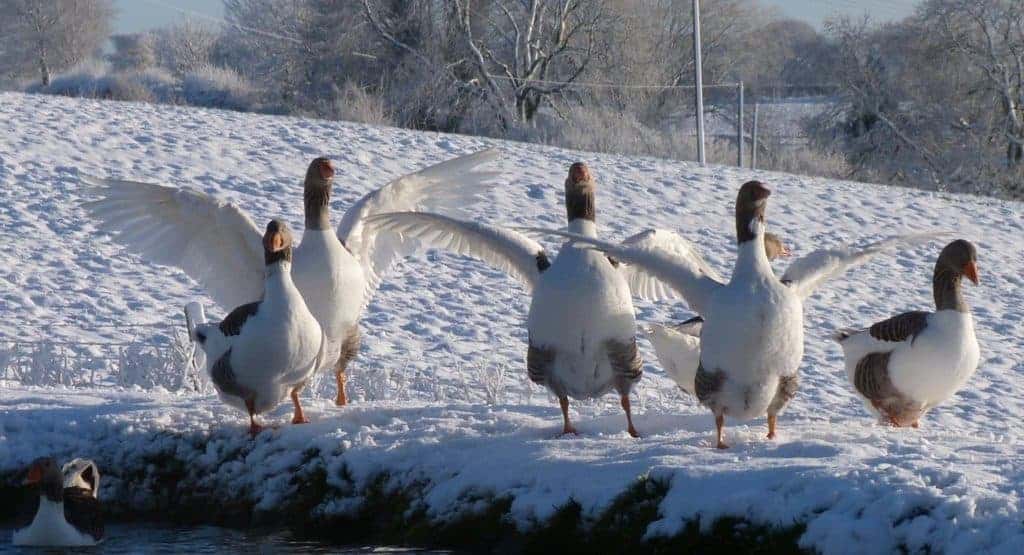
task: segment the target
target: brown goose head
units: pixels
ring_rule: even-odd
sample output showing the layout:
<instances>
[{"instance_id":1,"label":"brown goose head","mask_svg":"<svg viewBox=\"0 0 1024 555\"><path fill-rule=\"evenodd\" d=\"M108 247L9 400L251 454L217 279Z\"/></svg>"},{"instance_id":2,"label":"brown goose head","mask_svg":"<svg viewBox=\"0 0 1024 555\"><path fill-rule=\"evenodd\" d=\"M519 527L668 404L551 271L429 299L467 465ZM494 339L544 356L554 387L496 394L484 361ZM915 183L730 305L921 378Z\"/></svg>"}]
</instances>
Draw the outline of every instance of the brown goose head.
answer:
<instances>
[{"instance_id":1,"label":"brown goose head","mask_svg":"<svg viewBox=\"0 0 1024 555\"><path fill-rule=\"evenodd\" d=\"M293 239L290 230L284 222L275 219L268 222L263 238L263 243L265 258L265 264L268 266L283 261L291 262L292 258L292 253Z\"/></svg>"},{"instance_id":2,"label":"brown goose head","mask_svg":"<svg viewBox=\"0 0 1024 555\"><path fill-rule=\"evenodd\" d=\"M595 199L596 185L586 164L578 161L570 167L565 184L565 199L568 222L579 219L595 221L596 214Z\"/></svg>"},{"instance_id":3,"label":"brown goose head","mask_svg":"<svg viewBox=\"0 0 1024 555\"><path fill-rule=\"evenodd\" d=\"M30 486L38 487L41 496L44 496L54 502L59 502L63 500L63 478L61 472L54 459L49 457L42 457L34 460L30 467L24 483Z\"/></svg>"},{"instance_id":4,"label":"brown goose head","mask_svg":"<svg viewBox=\"0 0 1024 555\"><path fill-rule=\"evenodd\" d=\"M755 238L755 223L764 224L765 218L765 210L771 191L762 183L758 181L750 181L741 186L737 197L735 209L737 236L737 242L741 244Z\"/></svg>"},{"instance_id":5,"label":"brown goose head","mask_svg":"<svg viewBox=\"0 0 1024 555\"><path fill-rule=\"evenodd\" d=\"M335 172L334 166L328 158L318 157L312 161L308 167L304 181L304 195L305 221L307 229L330 229L328 208Z\"/></svg>"},{"instance_id":6,"label":"brown goose head","mask_svg":"<svg viewBox=\"0 0 1024 555\"><path fill-rule=\"evenodd\" d=\"M966 277L977 285L979 281L977 265L977 250L973 244L963 239L958 239L945 246L938 257L933 275L933 292L937 309L951 309L966 312L967 306L961 294L962 277Z\"/></svg>"}]
</instances>

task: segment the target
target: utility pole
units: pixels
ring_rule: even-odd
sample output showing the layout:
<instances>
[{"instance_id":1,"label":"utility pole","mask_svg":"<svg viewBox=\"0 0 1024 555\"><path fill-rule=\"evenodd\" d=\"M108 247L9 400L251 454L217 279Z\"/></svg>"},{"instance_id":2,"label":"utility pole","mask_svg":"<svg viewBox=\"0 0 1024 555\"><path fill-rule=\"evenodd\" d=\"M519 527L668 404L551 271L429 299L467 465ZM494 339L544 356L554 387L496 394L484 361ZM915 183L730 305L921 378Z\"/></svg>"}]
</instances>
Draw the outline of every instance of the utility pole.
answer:
<instances>
[{"instance_id":1,"label":"utility pole","mask_svg":"<svg viewBox=\"0 0 1024 555\"><path fill-rule=\"evenodd\" d=\"M758 130L758 121L759 103L755 101L753 114L752 131L751 167L751 169L757 169Z\"/></svg>"},{"instance_id":2,"label":"utility pole","mask_svg":"<svg viewBox=\"0 0 1024 555\"><path fill-rule=\"evenodd\" d=\"M744 86L742 80L738 84L738 101L737 124L737 138L738 150L737 167L742 168L744 164Z\"/></svg>"},{"instance_id":3,"label":"utility pole","mask_svg":"<svg viewBox=\"0 0 1024 555\"><path fill-rule=\"evenodd\" d=\"M702 71L701 56L700 15L700 11L699 0L693 0L693 42L695 70L695 76L697 141L698 162L702 166L706 165L704 128Z\"/></svg>"}]
</instances>

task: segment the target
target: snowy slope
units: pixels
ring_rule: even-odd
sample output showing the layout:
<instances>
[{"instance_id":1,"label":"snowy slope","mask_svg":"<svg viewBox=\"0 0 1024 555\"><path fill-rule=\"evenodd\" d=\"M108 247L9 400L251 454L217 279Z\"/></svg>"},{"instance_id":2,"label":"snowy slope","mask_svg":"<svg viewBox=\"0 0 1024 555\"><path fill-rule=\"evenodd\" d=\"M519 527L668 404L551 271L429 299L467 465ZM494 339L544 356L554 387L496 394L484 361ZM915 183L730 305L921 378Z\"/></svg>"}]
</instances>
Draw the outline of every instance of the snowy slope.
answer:
<instances>
[{"instance_id":1,"label":"snowy slope","mask_svg":"<svg viewBox=\"0 0 1024 555\"><path fill-rule=\"evenodd\" d=\"M561 185L570 162L585 160L598 180L598 218L604 236L619 239L649 226L674 228L699 244L710 262L726 272L733 257L732 203L739 184L756 175L775 189L768 215L771 229L787 238L795 253L907 231L953 228L979 246L982 286L965 291L975 311L983 361L969 388L928 416L919 431L877 427L846 384L839 347L826 338L835 328L870 323L899 311L931 307L930 272L941 243L885 256L821 289L806 305L807 342L800 393L780 420L780 439L766 442L764 421L729 426L730 451L711 449L712 417L680 392L655 364L651 346L644 342L645 374L634 403L641 440L626 436L624 417L613 398L573 404L582 438L553 439L561 424L555 402L525 380L525 317L528 301L517 282L474 261L433 252L405 261L386 280L363 321L364 349L351 370L356 404L341 411L320 398L310 402L311 425L273 431L248 444L243 417L206 396L108 389L40 389L0 381L0 471L10 472L42 454L93 456L110 465L180 441L177 455L193 459L204 480L272 506L289 490L280 470L295 468L304 449L317 448L330 474L345 466L357 482L387 471L397 483L427 482L425 502L437 519L451 516L473 492L510 493L517 522L526 526L573 498L594 515L644 474L670 480L671 486L649 535L672 535L688 520L733 515L773 524L807 523L802 545L830 553L930 548L948 552L1024 552L1024 454L1019 423L1024 412L1024 325L1020 288L1024 283L1024 224L1021 204L803 177L628 157L572 152L540 146L348 124L226 112L0 93L0 340L56 338L77 341L121 341L162 329L130 326L178 324L181 305L203 295L180 271L145 263L127 253L85 217L80 173L150 180L214 192L243 206L260 222L279 215L301 230L300 182L309 158L330 155L339 171L333 203L335 219L362 193L412 169L491 145L501 148L506 181L481 219L507 225L562 226ZM638 322L667 322L690 316L684 304L638 303ZM227 452L246 449L246 469L218 464ZM108 495L129 494L115 467L110 472ZM287 406L267 420L286 423Z\"/></svg>"}]
</instances>

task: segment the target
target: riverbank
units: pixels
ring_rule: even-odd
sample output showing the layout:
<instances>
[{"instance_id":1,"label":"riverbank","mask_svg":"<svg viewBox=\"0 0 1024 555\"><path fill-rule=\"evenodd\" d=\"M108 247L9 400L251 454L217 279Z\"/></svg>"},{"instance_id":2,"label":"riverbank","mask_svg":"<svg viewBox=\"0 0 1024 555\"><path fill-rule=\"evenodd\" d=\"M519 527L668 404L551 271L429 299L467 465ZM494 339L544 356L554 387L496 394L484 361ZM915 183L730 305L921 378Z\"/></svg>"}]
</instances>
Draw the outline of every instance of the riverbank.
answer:
<instances>
[{"instance_id":1,"label":"riverbank","mask_svg":"<svg viewBox=\"0 0 1024 555\"><path fill-rule=\"evenodd\" d=\"M709 448L710 419L695 415L640 416L637 423L648 435L636 441L621 431L619 417L596 406L581 412L579 437L558 437L553 411L533 405L461 405L438 407L401 403L376 403L339 409L314 399L307 410L314 423L302 426L287 425L287 406L267 418L279 426L250 439L242 418L210 396L133 391L8 387L0 404L2 480L9 488L19 482L25 465L39 455L92 457L101 467L100 493L112 519L145 518L180 524L287 528L297 535L342 544L388 544L475 550L497 547L510 552L562 547L653 552L670 549L794 551L800 549L827 552L915 550L938 541L996 552L1014 549L1024 538L1013 500L968 476L993 463L989 440L962 438L959 459L939 460L935 434L923 431L913 436L867 424L834 429L825 421L782 421L780 442L764 441L760 425L734 427L737 446L724 452ZM877 442L892 450L884 463Z\"/></svg>"}]
</instances>

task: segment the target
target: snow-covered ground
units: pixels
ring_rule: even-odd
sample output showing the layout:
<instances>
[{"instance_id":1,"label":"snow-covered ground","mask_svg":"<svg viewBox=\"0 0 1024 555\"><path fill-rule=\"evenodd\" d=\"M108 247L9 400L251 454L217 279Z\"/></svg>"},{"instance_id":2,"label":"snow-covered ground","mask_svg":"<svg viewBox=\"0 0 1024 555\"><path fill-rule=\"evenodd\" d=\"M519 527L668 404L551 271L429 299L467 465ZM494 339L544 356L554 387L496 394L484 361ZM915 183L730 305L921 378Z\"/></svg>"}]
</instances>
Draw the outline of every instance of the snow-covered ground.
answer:
<instances>
[{"instance_id":1,"label":"snow-covered ground","mask_svg":"<svg viewBox=\"0 0 1024 555\"><path fill-rule=\"evenodd\" d=\"M364 350L351 369L355 404L338 411L317 390L309 403L310 426L287 426L288 406L267 418L283 425L249 442L243 417L208 395L99 388L41 388L0 381L0 472L11 473L41 454L95 457L106 475L101 494L144 509L139 478L118 472L153 454L170 452L189 462L189 479L272 507L294 491L289 477L314 458L331 480L360 484L386 472L396 485L419 483L430 515L441 520L471 507L467 500L489 495L513 495L512 516L525 528L573 498L594 516L643 475L671 483L648 535L674 535L687 520L733 515L759 523L808 526L800 544L828 553L932 550L951 553L1024 552L1024 452L1019 424L1024 411L1024 300L1024 223L1018 203L759 172L775 191L768 212L770 228L784 236L797 254L850 241L871 240L900 231L952 229L979 245L982 286L965 291L975 313L983 362L967 388L927 417L918 431L876 426L845 382L839 347L826 338L835 328L870 323L899 311L930 307L932 270L939 242L884 256L822 288L806 305L807 341L799 394L781 419L779 440L766 441L764 421L729 426L730 450L712 449L712 417L665 377L644 340L645 373L634 402L641 439L628 438L622 413L613 398L573 405L581 437L555 438L560 426L557 406L546 393L528 384L524 369L526 295L514 280L473 260L432 252L405 261L391 273L363 319ZM204 296L190 280L177 270L150 265L127 253L85 216L80 175L118 176L203 189L238 202L261 222L278 215L301 230L300 180L311 157L327 154L339 168L333 205L336 219L359 195L402 173L489 145L501 148L504 181L480 219L506 225L563 225L562 184L569 163L584 159L598 180L598 218L605 237L621 238L647 227L674 228L701 245L709 261L726 272L733 257L732 203L739 184L754 176L746 170L577 152L476 138L282 117L0 93L0 339L123 342L147 332L164 341L168 332L139 325L177 326L182 304ZM689 316L685 305L638 303L639 322L671 322ZM358 496L319 508L325 512L350 510Z\"/></svg>"}]
</instances>

